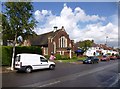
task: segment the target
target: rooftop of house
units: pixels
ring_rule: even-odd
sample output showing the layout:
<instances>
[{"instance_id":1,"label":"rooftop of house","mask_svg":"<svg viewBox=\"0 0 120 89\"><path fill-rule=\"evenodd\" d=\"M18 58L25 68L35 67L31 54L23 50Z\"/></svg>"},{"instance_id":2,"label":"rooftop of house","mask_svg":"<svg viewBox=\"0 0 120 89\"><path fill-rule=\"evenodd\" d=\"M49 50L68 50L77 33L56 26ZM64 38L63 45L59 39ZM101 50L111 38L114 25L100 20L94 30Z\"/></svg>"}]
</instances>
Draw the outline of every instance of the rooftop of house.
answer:
<instances>
[{"instance_id":1,"label":"rooftop of house","mask_svg":"<svg viewBox=\"0 0 120 89\"><path fill-rule=\"evenodd\" d=\"M106 50L115 50L113 48L108 46L105 44L98 44L94 43L93 46L93 47L97 47L102 48Z\"/></svg>"},{"instance_id":2,"label":"rooftop of house","mask_svg":"<svg viewBox=\"0 0 120 89\"><path fill-rule=\"evenodd\" d=\"M63 25L61 29L57 29L57 27L55 26L53 31L39 35L30 37L29 39L31 43L31 45L35 45L44 46L48 46L48 38L50 37L54 37L59 31L64 29Z\"/></svg>"}]
</instances>

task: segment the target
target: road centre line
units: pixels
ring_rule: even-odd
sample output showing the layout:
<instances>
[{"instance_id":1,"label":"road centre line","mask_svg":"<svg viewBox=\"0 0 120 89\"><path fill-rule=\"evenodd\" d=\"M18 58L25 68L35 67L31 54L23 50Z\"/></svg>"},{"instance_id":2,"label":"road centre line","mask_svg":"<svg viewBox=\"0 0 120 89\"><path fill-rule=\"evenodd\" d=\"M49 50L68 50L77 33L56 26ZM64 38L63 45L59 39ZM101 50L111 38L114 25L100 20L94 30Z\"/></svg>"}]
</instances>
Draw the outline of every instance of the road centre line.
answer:
<instances>
[{"instance_id":1,"label":"road centre line","mask_svg":"<svg viewBox=\"0 0 120 89\"><path fill-rule=\"evenodd\" d=\"M62 82L75 79L79 77L87 75L93 73L100 71L113 66L117 65L117 63L113 63L113 64L99 67L97 68L85 71L81 72L83 73L80 72L73 74L61 77L58 78L45 81L32 84L23 86L19 86L22 87L45 87L56 84Z\"/></svg>"},{"instance_id":2,"label":"road centre line","mask_svg":"<svg viewBox=\"0 0 120 89\"><path fill-rule=\"evenodd\" d=\"M56 81L51 83L50 83L39 86L37 87L44 87L52 85L59 83L60 83L60 81Z\"/></svg>"}]
</instances>

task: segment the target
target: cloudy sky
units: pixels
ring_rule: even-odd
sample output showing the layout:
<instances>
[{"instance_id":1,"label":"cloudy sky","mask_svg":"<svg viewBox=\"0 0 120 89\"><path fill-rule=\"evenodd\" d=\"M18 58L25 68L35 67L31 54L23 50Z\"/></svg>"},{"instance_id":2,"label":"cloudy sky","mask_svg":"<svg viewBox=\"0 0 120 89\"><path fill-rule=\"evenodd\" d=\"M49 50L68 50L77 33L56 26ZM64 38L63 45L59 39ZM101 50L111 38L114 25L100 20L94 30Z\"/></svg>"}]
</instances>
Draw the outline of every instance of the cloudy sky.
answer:
<instances>
[{"instance_id":1,"label":"cloudy sky","mask_svg":"<svg viewBox=\"0 0 120 89\"><path fill-rule=\"evenodd\" d=\"M58 2L60 3L52 2L35 2L33 3L34 7L34 16L37 21L38 21L37 26L34 31L38 34L42 34L48 32L53 31L53 27L56 26L57 26L59 30L63 25L66 31L69 35L71 39L72 39L76 42L83 40L87 40L88 39L93 40L97 43L106 43L106 37L107 39L107 45L112 46L117 46L118 40L118 15L117 10L118 12L117 6L118 8L117 3L113 2L95 2L97 3L91 2Z\"/></svg>"}]
</instances>

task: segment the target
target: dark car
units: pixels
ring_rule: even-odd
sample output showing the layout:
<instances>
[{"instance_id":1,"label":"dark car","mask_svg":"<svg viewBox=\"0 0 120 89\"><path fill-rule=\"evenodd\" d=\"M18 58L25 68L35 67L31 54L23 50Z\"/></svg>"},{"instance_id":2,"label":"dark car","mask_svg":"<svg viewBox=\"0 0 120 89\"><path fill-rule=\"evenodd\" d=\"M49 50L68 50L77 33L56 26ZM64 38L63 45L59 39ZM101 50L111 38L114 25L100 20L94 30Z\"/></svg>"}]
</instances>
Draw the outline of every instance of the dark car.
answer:
<instances>
[{"instance_id":1,"label":"dark car","mask_svg":"<svg viewBox=\"0 0 120 89\"><path fill-rule=\"evenodd\" d=\"M90 56L92 57L87 57L84 61L83 59L83 64L91 64L98 63L99 62L99 58L98 58L95 56Z\"/></svg>"},{"instance_id":2,"label":"dark car","mask_svg":"<svg viewBox=\"0 0 120 89\"><path fill-rule=\"evenodd\" d=\"M110 60L109 56L105 55L104 54L100 60L103 61L110 61Z\"/></svg>"}]
</instances>

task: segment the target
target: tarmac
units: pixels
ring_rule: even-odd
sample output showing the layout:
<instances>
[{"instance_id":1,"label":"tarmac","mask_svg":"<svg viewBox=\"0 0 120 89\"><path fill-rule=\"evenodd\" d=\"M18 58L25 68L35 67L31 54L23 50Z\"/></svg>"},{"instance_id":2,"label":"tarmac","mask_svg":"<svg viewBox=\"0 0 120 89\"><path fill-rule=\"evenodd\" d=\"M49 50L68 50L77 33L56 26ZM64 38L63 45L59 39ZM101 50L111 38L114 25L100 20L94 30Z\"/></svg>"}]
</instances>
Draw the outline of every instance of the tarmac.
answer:
<instances>
[{"instance_id":1,"label":"tarmac","mask_svg":"<svg viewBox=\"0 0 120 89\"><path fill-rule=\"evenodd\" d=\"M0 73L4 73L15 72L17 70L11 70L11 67L9 66L0 66ZM72 64L82 64L82 62L80 61L78 62L69 62ZM58 62L61 63L63 62Z\"/></svg>"}]
</instances>

